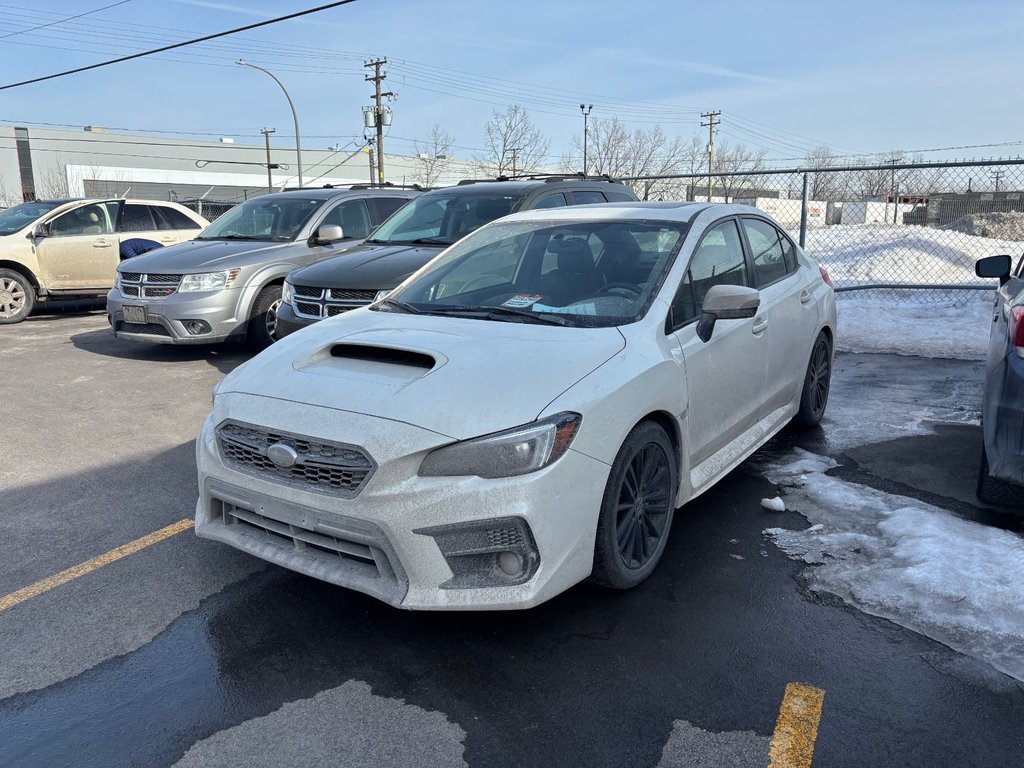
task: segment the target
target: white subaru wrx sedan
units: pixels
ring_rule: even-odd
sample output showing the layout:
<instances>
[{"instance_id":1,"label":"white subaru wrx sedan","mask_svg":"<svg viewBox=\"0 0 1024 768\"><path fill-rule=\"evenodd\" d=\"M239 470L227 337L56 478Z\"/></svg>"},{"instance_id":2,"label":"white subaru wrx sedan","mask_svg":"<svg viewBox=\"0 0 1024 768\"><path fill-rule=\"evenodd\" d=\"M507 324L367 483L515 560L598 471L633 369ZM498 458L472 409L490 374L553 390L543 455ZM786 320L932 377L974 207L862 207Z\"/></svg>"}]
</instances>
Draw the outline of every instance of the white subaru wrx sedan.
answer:
<instances>
[{"instance_id":1,"label":"white subaru wrx sedan","mask_svg":"<svg viewBox=\"0 0 1024 768\"><path fill-rule=\"evenodd\" d=\"M770 219L749 206L621 203L538 211L505 217L458 241L380 302L315 325L279 342L223 379L197 443L200 494L195 531L291 569L412 609L530 608L586 578L617 589L636 586L652 572L664 552L675 509L712 486L791 420L816 425L827 406L837 309L828 276Z\"/></svg>"}]
</instances>

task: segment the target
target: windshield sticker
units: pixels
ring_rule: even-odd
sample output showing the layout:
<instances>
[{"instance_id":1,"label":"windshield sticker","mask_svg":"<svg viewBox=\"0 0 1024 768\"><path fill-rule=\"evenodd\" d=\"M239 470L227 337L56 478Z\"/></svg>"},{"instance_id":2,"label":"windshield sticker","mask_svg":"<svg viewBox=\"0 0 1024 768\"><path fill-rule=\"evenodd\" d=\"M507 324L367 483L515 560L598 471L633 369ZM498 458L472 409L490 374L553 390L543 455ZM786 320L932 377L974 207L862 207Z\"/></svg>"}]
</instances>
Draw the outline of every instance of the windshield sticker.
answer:
<instances>
[{"instance_id":1,"label":"windshield sticker","mask_svg":"<svg viewBox=\"0 0 1024 768\"><path fill-rule=\"evenodd\" d=\"M541 313L572 314L590 316L597 316L597 306L592 302L586 302L584 303L578 303L563 307L549 306L538 304L532 306L533 311Z\"/></svg>"},{"instance_id":2,"label":"windshield sticker","mask_svg":"<svg viewBox=\"0 0 1024 768\"><path fill-rule=\"evenodd\" d=\"M527 308L531 306L541 299L543 295L535 294L520 294L514 296L503 302L501 306L511 308Z\"/></svg>"}]
</instances>

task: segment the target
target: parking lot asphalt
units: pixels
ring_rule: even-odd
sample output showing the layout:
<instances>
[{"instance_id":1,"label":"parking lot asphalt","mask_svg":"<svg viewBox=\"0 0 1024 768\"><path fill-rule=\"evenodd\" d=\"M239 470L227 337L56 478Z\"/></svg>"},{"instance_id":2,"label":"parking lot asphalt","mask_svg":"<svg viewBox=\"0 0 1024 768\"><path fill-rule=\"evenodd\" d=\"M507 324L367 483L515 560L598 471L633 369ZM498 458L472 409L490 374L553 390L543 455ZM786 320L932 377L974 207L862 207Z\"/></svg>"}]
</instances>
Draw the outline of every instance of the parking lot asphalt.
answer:
<instances>
[{"instance_id":1,"label":"parking lot asphalt","mask_svg":"<svg viewBox=\"0 0 1024 768\"><path fill-rule=\"evenodd\" d=\"M127 553L118 548L192 517L196 494L193 443L217 380L249 356L242 348L175 348L129 344L112 338L102 312L36 315L22 325L0 328L0 355L5 373L0 391L0 499L0 766L217 765L764 766L789 685L799 682L825 693L814 748L814 765L1001 766L1024 764L1024 685L907 629L804 592L800 564L787 558L761 533L766 526L807 527L797 512L767 514L758 503L777 491L747 463L678 514L665 557L652 579L630 592L613 592L584 584L527 613L409 613L253 559L182 530ZM1020 532L1021 517L978 507L972 493L978 455L981 363L843 354L838 357L830 409L822 428L808 433L784 432L767 449L797 446L838 458L844 479L928 501L959 515ZM90 562L56 582L43 581Z\"/></svg>"}]
</instances>

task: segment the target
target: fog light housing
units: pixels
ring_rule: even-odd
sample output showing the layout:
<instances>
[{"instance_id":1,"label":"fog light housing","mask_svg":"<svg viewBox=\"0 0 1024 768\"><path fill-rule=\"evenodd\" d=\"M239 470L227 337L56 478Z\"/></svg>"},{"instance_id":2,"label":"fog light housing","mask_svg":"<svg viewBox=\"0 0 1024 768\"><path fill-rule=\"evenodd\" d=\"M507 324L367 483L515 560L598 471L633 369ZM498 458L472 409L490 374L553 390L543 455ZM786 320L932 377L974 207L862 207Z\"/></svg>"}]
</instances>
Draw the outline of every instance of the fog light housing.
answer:
<instances>
[{"instance_id":1,"label":"fog light housing","mask_svg":"<svg viewBox=\"0 0 1024 768\"><path fill-rule=\"evenodd\" d=\"M192 335L201 335L210 332L211 327L207 322L200 320L185 320L183 324L188 333Z\"/></svg>"},{"instance_id":2,"label":"fog light housing","mask_svg":"<svg viewBox=\"0 0 1024 768\"><path fill-rule=\"evenodd\" d=\"M418 529L414 533L433 537L452 571L453 577L439 586L443 589L471 589L521 584L533 577L539 567L540 557L531 529L523 518L509 517Z\"/></svg>"}]
</instances>

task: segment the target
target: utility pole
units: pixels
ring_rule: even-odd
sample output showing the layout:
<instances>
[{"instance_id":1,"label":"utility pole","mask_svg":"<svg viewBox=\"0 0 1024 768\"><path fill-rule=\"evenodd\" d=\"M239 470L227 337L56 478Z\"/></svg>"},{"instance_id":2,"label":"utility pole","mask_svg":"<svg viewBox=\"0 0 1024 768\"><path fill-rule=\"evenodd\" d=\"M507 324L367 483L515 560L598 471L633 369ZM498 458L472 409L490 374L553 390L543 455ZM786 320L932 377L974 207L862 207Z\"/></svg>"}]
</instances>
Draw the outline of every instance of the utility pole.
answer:
<instances>
[{"instance_id":1,"label":"utility pole","mask_svg":"<svg viewBox=\"0 0 1024 768\"><path fill-rule=\"evenodd\" d=\"M711 202L713 186L712 174L713 168L714 142L714 134L716 127L721 123L717 118L721 115L721 111L712 111L708 113L702 113L700 117L708 119L707 123L701 123L701 127L709 127L708 158L708 188L707 203Z\"/></svg>"},{"instance_id":2,"label":"utility pole","mask_svg":"<svg viewBox=\"0 0 1024 768\"><path fill-rule=\"evenodd\" d=\"M271 129L263 128L260 132L264 135L265 139L266 153L267 177L267 190L270 194L273 190L273 186L271 169L272 167L271 159L270 134L276 133L276 129Z\"/></svg>"},{"instance_id":3,"label":"utility pole","mask_svg":"<svg viewBox=\"0 0 1024 768\"><path fill-rule=\"evenodd\" d=\"M593 108L593 104L585 106L582 102L579 106L584 118L583 147L583 176L586 177L588 168L587 155L588 133L588 118Z\"/></svg>"},{"instance_id":4,"label":"utility pole","mask_svg":"<svg viewBox=\"0 0 1024 768\"><path fill-rule=\"evenodd\" d=\"M1000 192L1000 182L1001 178L1004 174L1004 171L996 171L991 174L994 180L995 186L994 192Z\"/></svg>"},{"instance_id":5,"label":"utility pole","mask_svg":"<svg viewBox=\"0 0 1024 768\"><path fill-rule=\"evenodd\" d=\"M369 173L370 185L374 186L375 170L375 166L374 151L372 143L366 149L369 159Z\"/></svg>"},{"instance_id":6,"label":"utility pole","mask_svg":"<svg viewBox=\"0 0 1024 768\"><path fill-rule=\"evenodd\" d=\"M382 92L381 84L387 75L382 73L381 67L388 62L386 58L371 60L364 64L364 68L373 68L375 74L364 76L366 81L373 82L375 86L374 101L374 121L376 129L376 144L377 162L378 184L383 185L384 181L384 151L383 146L385 113L382 104L382 97L395 97L393 92ZM390 116L387 121L390 126Z\"/></svg>"}]
</instances>

